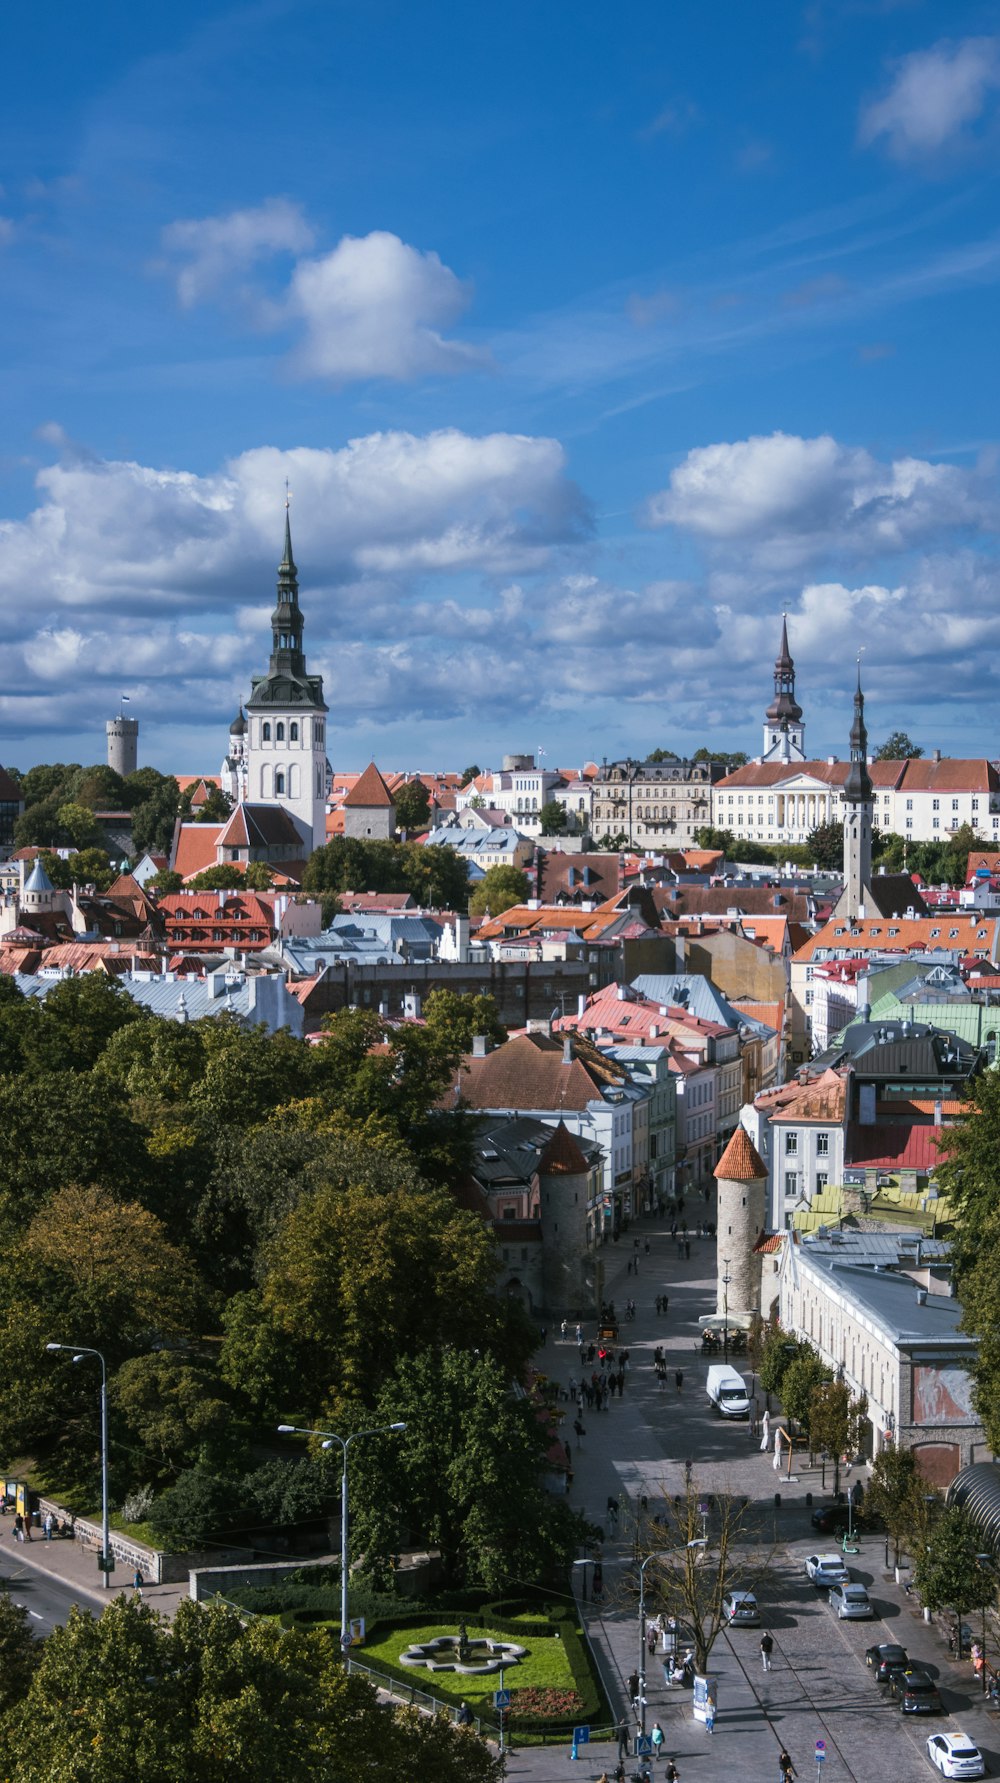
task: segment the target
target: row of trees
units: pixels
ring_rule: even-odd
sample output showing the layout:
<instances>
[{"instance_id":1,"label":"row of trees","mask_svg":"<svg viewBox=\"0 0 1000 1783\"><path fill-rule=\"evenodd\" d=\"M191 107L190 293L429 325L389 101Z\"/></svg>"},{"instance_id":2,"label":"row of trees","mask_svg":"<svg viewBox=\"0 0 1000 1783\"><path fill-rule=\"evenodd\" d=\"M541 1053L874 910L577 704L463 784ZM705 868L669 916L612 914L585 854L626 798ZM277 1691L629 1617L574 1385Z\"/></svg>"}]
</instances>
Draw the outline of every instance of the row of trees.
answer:
<instances>
[{"instance_id":1,"label":"row of trees","mask_svg":"<svg viewBox=\"0 0 1000 1783\"><path fill-rule=\"evenodd\" d=\"M79 1609L38 1648L31 1635L27 1612L5 1594L0 1597L0 1773L12 1783L50 1783L69 1778L98 1783L126 1777L133 1783L162 1783L163 1778L186 1778L192 1783L270 1783L278 1775L293 1783L310 1783L317 1777L365 1779L405 1776L409 1783L499 1783L502 1767L473 1731L411 1709L382 1707L368 1681L346 1672L330 1632L286 1630L273 1621L255 1620L246 1627L230 1609L182 1603L170 1625L139 1601L113 1601L98 1620Z\"/></svg>"},{"instance_id":2,"label":"row of trees","mask_svg":"<svg viewBox=\"0 0 1000 1783\"><path fill-rule=\"evenodd\" d=\"M372 1571L385 1577L393 1554L411 1539L443 1546L450 1577L502 1583L503 1556L518 1551L532 1576L553 1563L575 1539L572 1518L543 1488L544 1432L529 1407L506 1396L536 1340L518 1305L495 1295L498 1251L479 1218L458 1205L450 1189L465 1165L465 1119L445 1109L474 1033L505 1037L491 999L432 992L425 1025L390 1028L370 1011L333 1016L320 1045L243 1029L227 1018L184 1025L145 1016L113 982L95 974L57 984L43 1004L21 998L11 980L0 980L0 1231L7 1265L0 1278L0 1450L36 1458L39 1478L92 1509L97 1479L95 1404L80 1370L45 1351L46 1341L77 1340L104 1351L110 1371L113 1502L146 1489L150 1520L166 1540L197 1542L270 1521L276 1505L321 1517L336 1508L337 1479L275 1438L279 1421L347 1430L405 1415L411 1430L385 1456L374 1442L358 1452L357 1510Z\"/></svg>"}]
</instances>

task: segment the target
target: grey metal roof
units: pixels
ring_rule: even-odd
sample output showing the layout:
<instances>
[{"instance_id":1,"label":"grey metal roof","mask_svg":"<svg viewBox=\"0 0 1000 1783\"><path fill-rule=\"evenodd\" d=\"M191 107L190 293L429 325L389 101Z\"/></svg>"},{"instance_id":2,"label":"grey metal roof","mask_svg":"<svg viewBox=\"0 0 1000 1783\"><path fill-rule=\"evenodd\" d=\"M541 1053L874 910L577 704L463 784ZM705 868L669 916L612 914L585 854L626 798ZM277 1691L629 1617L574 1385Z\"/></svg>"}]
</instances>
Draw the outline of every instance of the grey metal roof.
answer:
<instances>
[{"instance_id":1,"label":"grey metal roof","mask_svg":"<svg viewBox=\"0 0 1000 1783\"><path fill-rule=\"evenodd\" d=\"M273 1031L286 1026L299 1036L304 1032L304 1014L300 1001L289 992L282 974L252 976L220 970L202 978L187 978L170 975L124 974L117 981L126 994L148 1013L167 1020L189 1022L228 1014L254 1026L263 1024ZM61 978L16 974L16 982L24 995L42 1002Z\"/></svg>"},{"instance_id":2,"label":"grey metal roof","mask_svg":"<svg viewBox=\"0 0 1000 1783\"><path fill-rule=\"evenodd\" d=\"M659 1004L680 1006L699 1019L718 1023L736 1029L743 1026L760 1035L771 1036L774 1030L758 1019L734 1008L717 988L703 975L676 973L672 974L643 974L632 980L632 988L644 997Z\"/></svg>"},{"instance_id":3,"label":"grey metal roof","mask_svg":"<svg viewBox=\"0 0 1000 1783\"><path fill-rule=\"evenodd\" d=\"M970 1350L975 1347L976 1339L958 1329L963 1310L960 1301L951 1295L927 1292L923 1303L918 1297L920 1291L912 1279L899 1273L822 1259L806 1252L811 1263L828 1274L832 1287L844 1293L863 1312L870 1316L896 1345L941 1344L953 1349Z\"/></svg>"},{"instance_id":4,"label":"grey metal roof","mask_svg":"<svg viewBox=\"0 0 1000 1783\"><path fill-rule=\"evenodd\" d=\"M918 1239L920 1246L920 1257L923 1262L938 1261L948 1258L950 1247L947 1240L924 1238L911 1229L874 1231L854 1228L838 1228L832 1225L828 1228L820 1227L800 1238L802 1250L809 1256L843 1263L895 1265L902 1255L914 1260Z\"/></svg>"}]
</instances>

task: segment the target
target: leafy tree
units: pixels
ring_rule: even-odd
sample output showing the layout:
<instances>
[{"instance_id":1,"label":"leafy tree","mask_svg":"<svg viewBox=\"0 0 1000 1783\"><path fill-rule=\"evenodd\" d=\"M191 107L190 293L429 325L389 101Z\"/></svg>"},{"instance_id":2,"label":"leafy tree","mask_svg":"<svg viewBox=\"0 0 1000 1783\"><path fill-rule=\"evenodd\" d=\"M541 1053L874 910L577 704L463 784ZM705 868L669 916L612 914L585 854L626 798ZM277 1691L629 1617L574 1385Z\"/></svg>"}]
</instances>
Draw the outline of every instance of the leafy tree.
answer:
<instances>
[{"instance_id":1,"label":"leafy tree","mask_svg":"<svg viewBox=\"0 0 1000 1783\"><path fill-rule=\"evenodd\" d=\"M839 871L843 865L843 824L838 822L821 825L812 830L806 840L805 846L813 862L824 871Z\"/></svg>"},{"instance_id":2,"label":"leafy tree","mask_svg":"<svg viewBox=\"0 0 1000 1783\"><path fill-rule=\"evenodd\" d=\"M726 764L732 771L748 763L749 758L744 751L712 751L703 746L695 751L691 759L696 762L716 762Z\"/></svg>"},{"instance_id":3,"label":"leafy tree","mask_svg":"<svg viewBox=\"0 0 1000 1783\"><path fill-rule=\"evenodd\" d=\"M267 862L259 861L253 861L248 864L244 877L244 883L248 889L264 892L270 890L274 883L274 870Z\"/></svg>"},{"instance_id":4,"label":"leafy tree","mask_svg":"<svg viewBox=\"0 0 1000 1783\"><path fill-rule=\"evenodd\" d=\"M469 783L480 775L482 771L478 764L474 763L464 769L461 776L460 784L461 788L466 787Z\"/></svg>"},{"instance_id":5,"label":"leafy tree","mask_svg":"<svg viewBox=\"0 0 1000 1783\"><path fill-rule=\"evenodd\" d=\"M234 1499L232 1487L213 1469L202 1465L181 1471L174 1485L157 1496L149 1510L148 1521L159 1540L170 1549L202 1548L219 1541L226 1531L237 1526L243 1516L243 1506Z\"/></svg>"},{"instance_id":6,"label":"leafy tree","mask_svg":"<svg viewBox=\"0 0 1000 1783\"><path fill-rule=\"evenodd\" d=\"M778 1323L775 1318L766 1322L760 1337L760 1346L757 1370L761 1385L767 1394L781 1395L784 1378L791 1363L799 1353L799 1344Z\"/></svg>"},{"instance_id":7,"label":"leafy tree","mask_svg":"<svg viewBox=\"0 0 1000 1783\"><path fill-rule=\"evenodd\" d=\"M37 1649L31 1630L28 1610L10 1597L6 1586L0 1594L0 1717L27 1693L37 1661Z\"/></svg>"},{"instance_id":8,"label":"leafy tree","mask_svg":"<svg viewBox=\"0 0 1000 1783\"><path fill-rule=\"evenodd\" d=\"M431 802L429 788L419 779L412 779L399 786L393 795L397 828L411 833L425 830L429 824Z\"/></svg>"},{"instance_id":9,"label":"leafy tree","mask_svg":"<svg viewBox=\"0 0 1000 1783\"><path fill-rule=\"evenodd\" d=\"M246 881L243 869L231 863L221 863L210 867L195 875L188 883L192 890L241 890L245 888Z\"/></svg>"},{"instance_id":10,"label":"leafy tree","mask_svg":"<svg viewBox=\"0 0 1000 1783\"><path fill-rule=\"evenodd\" d=\"M902 1547L907 1546L912 1554L915 1550L914 1534L920 1528L922 1519L924 1483L918 1473L915 1456L911 1450L893 1445L881 1449L872 1464L866 1495L866 1506L883 1522L894 1547L894 1563L898 1568Z\"/></svg>"},{"instance_id":11,"label":"leafy tree","mask_svg":"<svg viewBox=\"0 0 1000 1783\"><path fill-rule=\"evenodd\" d=\"M924 756L924 750L913 742L905 731L896 730L873 752L872 760L877 761L919 759Z\"/></svg>"},{"instance_id":12,"label":"leafy tree","mask_svg":"<svg viewBox=\"0 0 1000 1783\"><path fill-rule=\"evenodd\" d=\"M485 1036L490 1045L501 1045L508 1037L494 998L488 994L462 994L443 988L436 988L429 993L424 1006L425 1021L434 1034L439 1036L449 1055L457 1058L471 1051L475 1036Z\"/></svg>"},{"instance_id":13,"label":"leafy tree","mask_svg":"<svg viewBox=\"0 0 1000 1783\"><path fill-rule=\"evenodd\" d=\"M675 752L661 748L657 748L650 752L646 759L651 762L658 763L668 760L673 760L675 761L680 759Z\"/></svg>"},{"instance_id":14,"label":"leafy tree","mask_svg":"<svg viewBox=\"0 0 1000 1783\"><path fill-rule=\"evenodd\" d=\"M50 852L42 853L42 862L55 889L69 890L75 885L93 884L98 892L107 891L118 871L112 867L108 854L104 848L93 847L80 850L65 858Z\"/></svg>"},{"instance_id":15,"label":"leafy tree","mask_svg":"<svg viewBox=\"0 0 1000 1783\"><path fill-rule=\"evenodd\" d=\"M723 1626L723 1601L728 1590L753 1586L769 1564L768 1556L749 1547L753 1526L748 1500L715 1490L709 1522L700 1510L707 1494L692 1477L683 1493L676 1496L663 1492L643 1517L637 1534L644 1551L655 1556L645 1575L645 1602L676 1618L685 1632L690 1629L697 1671L705 1673L713 1646ZM625 1586L626 1599L638 1594L637 1576Z\"/></svg>"},{"instance_id":16,"label":"leafy tree","mask_svg":"<svg viewBox=\"0 0 1000 1783\"><path fill-rule=\"evenodd\" d=\"M50 799L27 806L25 812L15 820L13 834L17 848L36 847L47 849L63 845L64 833L59 816L60 805L57 794Z\"/></svg>"},{"instance_id":17,"label":"leafy tree","mask_svg":"<svg viewBox=\"0 0 1000 1783\"><path fill-rule=\"evenodd\" d=\"M927 1542L915 1558L914 1579L924 1604L932 1610L953 1609L960 1620L969 1611L991 1603L995 1595L995 1580L991 1569L984 1567L978 1558L979 1541L972 1521L962 1508L954 1506L943 1509L931 1528Z\"/></svg>"},{"instance_id":18,"label":"leafy tree","mask_svg":"<svg viewBox=\"0 0 1000 1783\"><path fill-rule=\"evenodd\" d=\"M873 834L873 863L888 873L897 873L905 871L910 862L909 857L911 847L903 836L893 832L880 832L876 838Z\"/></svg>"},{"instance_id":19,"label":"leafy tree","mask_svg":"<svg viewBox=\"0 0 1000 1783\"><path fill-rule=\"evenodd\" d=\"M530 1401L515 1396L492 1356L446 1346L402 1356L383 1386L374 1412L378 1423L406 1422L406 1431L370 1440L355 1452L351 1503L357 1546L365 1554L364 1571L385 1585L391 1578L390 1560L398 1548L414 1543L441 1548L445 1576L451 1584L481 1584L492 1590L502 1590L508 1579L549 1576L566 1566L580 1532L564 1507L546 1491L543 1481L548 1436Z\"/></svg>"},{"instance_id":20,"label":"leafy tree","mask_svg":"<svg viewBox=\"0 0 1000 1783\"><path fill-rule=\"evenodd\" d=\"M422 906L464 910L469 893L466 864L452 848L339 836L312 853L307 863L303 878L303 889L315 893L366 890L376 892L408 891Z\"/></svg>"},{"instance_id":21,"label":"leafy tree","mask_svg":"<svg viewBox=\"0 0 1000 1783\"><path fill-rule=\"evenodd\" d=\"M35 1005L27 1004L26 1075L0 1081L0 1215L23 1227L33 1212L50 1198L56 1185L67 1180L112 1185L122 1194L137 1193L149 1187L150 1168L141 1133L123 1109L108 1098L97 1096L87 1074L68 1071L53 1075L33 1074L33 1042L43 1018L37 1011L33 1019L28 1013Z\"/></svg>"},{"instance_id":22,"label":"leafy tree","mask_svg":"<svg viewBox=\"0 0 1000 1783\"><path fill-rule=\"evenodd\" d=\"M219 824L224 823L233 811L233 801L220 787L209 784L207 790L207 795L196 810L192 810L192 802L195 786L189 786L181 796L180 811L182 821Z\"/></svg>"},{"instance_id":23,"label":"leafy tree","mask_svg":"<svg viewBox=\"0 0 1000 1783\"><path fill-rule=\"evenodd\" d=\"M813 1397L815 1389L824 1385L831 1379L830 1372L810 1346L802 1345L799 1353L789 1364L784 1373L780 1390L782 1403L787 1416L801 1427L812 1448L814 1444L812 1433Z\"/></svg>"},{"instance_id":24,"label":"leafy tree","mask_svg":"<svg viewBox=\"0 0 1000 1783\"><path fill-rule=\"evenodd\" d=\"M610 852L620 852L631 847L627 831L621 830L613 834L606 834L598 839L595 846L598 850Z\"/></svg>"},{"instance_id":25,"label":"leafy tree","mask_svg":"<svg viewBox=\"0 0 1000 1783\"><path fill-rule=\"evenodd\" d=\"M57 814L60 828L64 840L78 849L87 849L98 846L101 840L101 832L90 807L73 801L60 805Z\"/></svg>"},{"instance_id":26,"label":"leafy tree","mask_svg":"<svg viewBox=\"0 0 1000 1783\"><path fill-rule=\"evenodd\" d=\"M71 788L82 771L80 764L53 763L49 764L36 764L22 777L21 790L27 809L54 799L57 803L69 797Z\"/></svg>"},{"instance_id":27,"label":"leafy tree","mask_svg":"<svg viewBox=\"0 0 1000 1783\"><path fill-rule=\"evenodd\" d=\"M549 800L542 807L540 813L540 833L545 836L558 836L564 833L568 827L568 816L564 805L557 800Z\"/></svg>"},{"instance_id":28,"label":"leafy tree","mask_svg":"<svg viewBox=\"0 0 1000 1783\"><path fill-rule=\"evenodd\" d=\"M31 1043L30 1066L35 1073L85 1071L96 1062L114 1034L142 1018L140 1010L116 980L98 972L88 972L76 978L62 980L50 990L44 1002L42 1021L34 1026Z\"/></svg>"},{"instance_id":29,"label":"leafy tree","mask_svg":"<svg viewBox=\"0 0 1000 1783\"><path fill-rule=\"evenodd\" d=\"M132 796L132 842L137 855L147 852L166 854L170 848L180 803L180 791L175 777L158 775L153 769L141 769L127 779L127 787Z\"/></svg>"},{"instance_id":30,"label":"leafy tree","mask_svg":"<svg viewBox=\"0 0 1000 1783\"><path fill-rule=\"evenodd\" d=\"M941 863L942 876L951 886L964 886L968 875L968 858L970 853L991 847L990 843L968 824L964 824L953 833L946 844Z\"/></svg>"},{"instance_id":31,"label":"leafy tree","mask_svg":"<svg viewBox=\"0 0 1000 1783\"><path fill-rule=\"evenodd\" d=\"M468 869L465 861L452 847L445 845L426 846L413 843L403 846L403 886L423 908L464 911L469 897Z\"/></svg>"},{"instance_id":32,"label":"leafy tree","mask_svg":"<svg viewBox=\"0 0 1000 1783\"><path fill-rule=\"evenodd\" d=\"M131 802L127 781L106 763L98 763L78 770L69 783L72 800L91 809L118 810L130 808Z\"/></svg>"},{"instance_id":33,"label":"leafy tree","mask_svg":"<svg viewBox=\"0 0 1000 1783\"><path fill-rule=\"evenodd\" d=\"M273 1457L242 1478L239 1489L240 1499L257 1524L271 1526L295 1525L330 1515L339 1507L341 1468L339 1453L318 1449L313 1459L295 1460Z\"/></svg>"},{"instance_id":34,"label":"leafy tree","mask_svg":"<svg viewBox=\"0 0 1000 1783\"><path fill-rule=\"evenodd\" d=\"M301 1348L294 1334L279 1330L265 1312L260 1289L253 1288L232 1295L223 1309L222 1322L224 1333L219 1362L220 1376L241 1398L264 1425L274 1425L282 1408L296 1399L302 1368Z\"/></svg>"},{"instance_id":35,"label":"leafy tree","mask_svg":"<svg viewBox=\"0 0 1000 1783\"><path fill-rule=\"evenodd\" d=\"M839 1494L841 1458L845 1455L852 1456L860 1449L868 1411L867 1395L853 1396L843 1381L831 1380L813 1388L810 1401L809 1434L811 1448L826 1450L833 1457L834 1469L833 1487L835 1495Z\"/></svg>"},{"instance_id":36,"label":"leafy tree","mask_svg":"<svg viewBox=\"0 0 1000 1783\"><path fill-rule=\"evenodd\" d=\"M151 892L162 895L173 894L182 891L184 884L183 875L165 868L160 870L146 882L146 889Z\"/></svg>"},{"instance_id":37,"label":"leafy tree","mask_svg":"<svg viewBox=\"0 0 1000 1783\"><path fill-rule=\"evenodd\" d=\"M1000 1073L993 1070L981 1072L970 1084L964 1111L943 1137L943 1155L936 1174L942 1191L950 1197L957 1216L952 1238L952 1257L956 1288L962 1307L962 1328L978 1337L977 1355L972 1367L975 1404L992 1449L1000 1445Z\"/></svg>"},{"instance_id":38,"label":"leafy tree","mask_svg":"<svg viewBox=\"0 0 1000 1783\"><path fill-rule=\"evenodd\" d=\"M212 1367L187 1353L160 1350L127 1359L118 1370L113 1380L113 1401L123 1421L161 1475L174 1476L187 1466L203 1464L224 1473L231 1464L238 1435L231 1394L220 1394L218 1377Z\"/></svg>"},{"instance_id":39,"label":"leafy tree","mask_svg":"<svg viewBox=\"0 0 1000 1783\"><path fill-rule=\"evenodd\" d=\"M528 895L528 878L520 869L507 865L498 865L488 869L481 880L473 889L469 898L469 914L478 917L488 911L493 916L499 915L513 906L524 902Z\"/></svg>"},{"instance_id":40,"label":"leafy tree","mask_svg":"<svg viewBox=\"0 0 1000 1783\"><path fill-rule=\"evenodd\" d=\"M727 858L733 855L738 845L741 850L744 844L737 844L733 833L710 826L704 826L695 831L695 845L701 849L721 851Z\"/></svg>"}]
</instances>

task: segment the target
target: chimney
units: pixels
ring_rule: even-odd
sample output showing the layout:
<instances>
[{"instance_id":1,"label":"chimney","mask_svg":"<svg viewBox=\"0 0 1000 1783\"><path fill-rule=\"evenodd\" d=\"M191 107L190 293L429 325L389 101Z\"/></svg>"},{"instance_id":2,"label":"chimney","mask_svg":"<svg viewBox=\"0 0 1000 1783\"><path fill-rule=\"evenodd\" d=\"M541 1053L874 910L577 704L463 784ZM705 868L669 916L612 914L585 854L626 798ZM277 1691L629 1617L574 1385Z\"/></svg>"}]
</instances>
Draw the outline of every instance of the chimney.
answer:
<instances>
[{"instance_id":1,"label":"chimney","mask_svg":"<svg viewBox=\"0 0 1000 1783\"><path fill-rule=\"evenodd\" d=\"M927 1305L927 1293L926 1289L920 1288L917 1290L916 1301L918 1307Z\"/></svg>"},{"instance_id":2,"label":"chimney","mask_svg":"<svg viewBox=\"0 0 1000 1783\"><path fill-rule=\"evenodd\" d=\"M472 1045L472 1058L485 1058L487 1054L487 1039L485 1035L474 1035Z\"/></svg>"},{"instance_id":3,"label":"chimney","mask_svg":"<svg viewBox=\"0 0 1000 1783\"><path fill-rule=\"evenodd\" d=\"M933 1111L934 1125L940 1127L943 1121L943 1099L939 1097L934 1099L934 1109Z\"/></svg>"},{"instance_id":4,"label":"chimney","mask_svg":"<svg viewBox=\"0 0 1000 1783\"><path fill-rule=\"evenodd\" d=\"M578 1022L582 1015L586 1015L587 1011L587 998L582 990L576 1000L576 1013Z\"/></svg>"},{"instance_id":5,"label":"chimney","mask_svg":"<svg viewBox=\"0 0 1000 1783\"><path fill-rule=\"evenodd\" d=\"M570 1065L573 1061L573 1051L572 1036L569 1032L564 1035L562 1061L563 1065Z\"/></svg>"},{"instance_id":6,"label":"chimney","mask_svg":"<svg viewBox=\"0 0 1000 1783\"><path fill-rule=\"evenodd\" d=\"M932 758L935 763L939 763L942 758L940 748L935 748L933 752Z\"/></svg>"}]
</instances>

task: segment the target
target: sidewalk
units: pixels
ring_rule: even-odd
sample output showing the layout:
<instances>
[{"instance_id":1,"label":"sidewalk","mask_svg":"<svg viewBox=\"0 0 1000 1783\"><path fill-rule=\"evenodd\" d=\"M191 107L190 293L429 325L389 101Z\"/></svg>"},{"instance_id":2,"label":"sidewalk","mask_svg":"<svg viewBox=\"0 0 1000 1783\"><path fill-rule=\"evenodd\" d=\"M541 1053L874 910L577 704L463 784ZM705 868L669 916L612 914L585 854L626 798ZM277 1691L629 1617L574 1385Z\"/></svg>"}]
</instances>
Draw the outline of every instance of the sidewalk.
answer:
<instances>
[{"instance_id":1,"label":"sidewalk","mask_svg":"<svg viewBox=\"0 0 1000 1783\"><path fill-rule=\"evenodd\" d=\"M5 1559L46 1574L72 1591L84 1603L104 1608L118 1593L132 1594L132 1573L120 1565L111 1577L111 1587L105 1591L97 1565L97 1550L84 1547L78 1540L60 1539L46 1541L41 1531L34 1533L31 1541L17 1544L13 1541L13 1519L0 1520L0 1539L4 1540ZM189 1595L187 1580L176 1584L143 1586L143 1598L164 1615L172 1618L180 1601Z\"/></svg>"}]
</instances>

